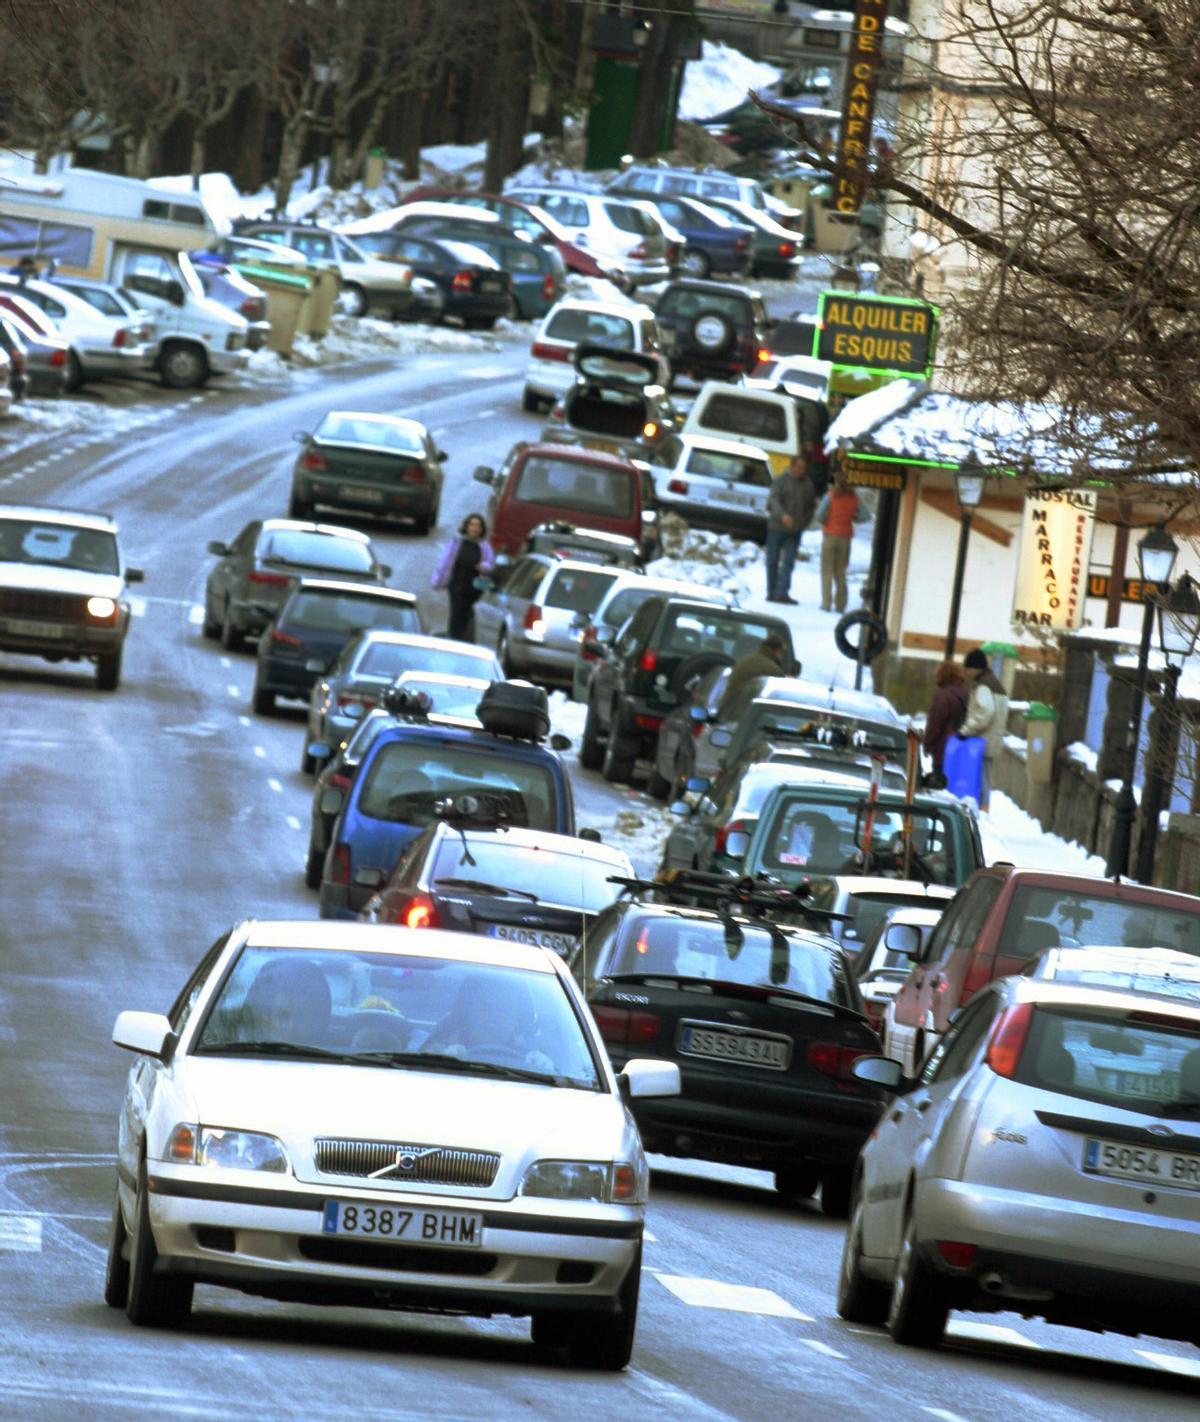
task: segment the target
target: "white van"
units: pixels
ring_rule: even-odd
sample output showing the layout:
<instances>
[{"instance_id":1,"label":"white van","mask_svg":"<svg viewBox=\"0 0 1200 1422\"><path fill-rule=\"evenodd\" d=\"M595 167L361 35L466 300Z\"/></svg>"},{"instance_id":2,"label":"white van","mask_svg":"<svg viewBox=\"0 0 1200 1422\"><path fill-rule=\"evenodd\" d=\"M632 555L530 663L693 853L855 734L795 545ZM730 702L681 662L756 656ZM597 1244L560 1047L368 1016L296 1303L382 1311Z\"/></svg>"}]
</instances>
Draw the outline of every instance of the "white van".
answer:
<instances>
[{"instance_id":1,"label":"white van","mask_svg":"<svg viewBox=\"0 0 1200 1422\"><path fill-rule=\"evenodd\" d=\"M32 255L41 268L53 262L56 272L110 282L133 292L139 304L154 314L159 342L158 369L164 383L177 389L201 385L210 376L243 369L248 359L246 318L207 297L187 253L212 243L218 234L198 194L174 194L140 180L71 167L50 176L31 178L0 176L0 260Z\"/></svg>"},{"instance_id":2,"label":"white van","mask_svg":"<svg viewBox=\"0 0 1200 1422\"><path fill-rule=\"evenodd\" d=\"M828 422L825 401L790 394L778 389L761 389L709 380L701 388L683 426L683 434L713 436L755 446L767 454L774 475L784 472L795 455L818 443Z\"/></svg>"}]
</instances>

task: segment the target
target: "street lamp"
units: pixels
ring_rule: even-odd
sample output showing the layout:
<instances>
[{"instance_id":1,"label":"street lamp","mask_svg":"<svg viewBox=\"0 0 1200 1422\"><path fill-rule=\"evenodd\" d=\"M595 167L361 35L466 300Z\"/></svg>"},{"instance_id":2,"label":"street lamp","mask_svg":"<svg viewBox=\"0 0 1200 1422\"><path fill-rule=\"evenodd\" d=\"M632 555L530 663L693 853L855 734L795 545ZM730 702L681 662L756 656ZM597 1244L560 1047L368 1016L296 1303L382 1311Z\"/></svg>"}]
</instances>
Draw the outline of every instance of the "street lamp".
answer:
<instances>
[{"instance_id":1,"label":"street lamp","mask_svg":"<svg viewBox=\"0 0 1200 1422\"><path fill-rule=\"evenodd\" d=\"M1135 771L1143 705L1147 685L1150 647L1155 611L1160 596L1166 594L1178 549L1176 542L1164 528L1159 527L1148 531L1138 543L1138 559L1142 582L1143 618L1131 714L1132 730L1132 745L1116 804L1106 873L1111 878L1126 877L1136 807L1132 784ZM1154 591L1147 592L1147 584L1153 585Z\"/></svg>"},{"instance_id":2,"label":"street lamp","mask_svg":"<svg viewBox=\"0 0 1200 1422\"><path fill-rule=\"evenodd\" d=\"M1177 687L1183 663L1193 652L1200 637L1200 599L1196 584L1187 573L1177 583L1156 599L1160 645L1167 662L1159 712L1167 727L1165 746L1174 745L1171 728L1177 697ZM1159 821L1167 787L1167 767L1162 743L1156 748L1152 739L1146 759L1146 773L1142 799L1142 825L1135 876L1140 882L1149 883L1153 877Z\"/></svg>"},{"instance_id":3,"label":"street lamp","mask_svg":"<svg viewBox=\"0 0 1200 1422\"><path fill-rule=\"evenodd\" d=\"M955 483L955 491L960 517L960 528L951 598L951 606L944 654L946 661L954 657L968 542L973 516L982 499L987 476L972 450L957 472Z\"/></svg>"}]
</instances>

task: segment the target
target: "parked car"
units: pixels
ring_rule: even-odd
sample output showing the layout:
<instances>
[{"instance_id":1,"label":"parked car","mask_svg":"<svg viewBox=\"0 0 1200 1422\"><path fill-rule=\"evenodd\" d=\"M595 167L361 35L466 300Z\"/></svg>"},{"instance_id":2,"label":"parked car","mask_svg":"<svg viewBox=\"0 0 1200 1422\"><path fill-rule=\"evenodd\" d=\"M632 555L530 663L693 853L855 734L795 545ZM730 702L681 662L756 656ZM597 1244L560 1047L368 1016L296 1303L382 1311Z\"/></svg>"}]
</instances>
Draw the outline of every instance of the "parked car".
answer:
<instances>
[{"instance_id":1,"label":"parked car","mask_svg":"<svg viewBox=\"0 0 1200 1422\"><path fill-rule=\"evenodd\" d=\"M691 678L717 662L733 661L757 648L770 633L780 634L789 650L785 659L789 667L795 663L789 625L780 617L662 595L645 600L609 645L591 641L583 648L597 657L589 688L587 717L579 757L585 768L601 768L607 781L629 782L637 760L651 754L663 721L680 699Z\"/></svg>"},{"instance_id":2,"label":"parked car","mask_svg":"<svg viewBox=\"0 0 1200 1422\"><path fill-rule=\"evenodd\" d=\"M944 910L944 904L936 907L890 907L864 940L853 967L867 1013L877 1031L882 1033L886 1008L906 980L913 960L920 952L908 930L915 929L921 946L927 943ZM898 948L891 946L888 936L893 925L898 929L895 940L902 945Z\"/></svg>"},{"instance_id":3,"label":"parked car","mask_svg":"<svg viewBox=\"0 0 1200 1422\"><path fill-rule=\"evenodd\" d=\"M561 685L570 679L576 646L575 615L590 615L619 576L618 568L543 554L530 554L516 559L507 575L479 598L475 605L475 641L494 650L507 677L523 677L543 685Z\"/></svg>"},{"instance_id":4,"label":"parked car","mask_svg":"<svg viewBox=\"0 0 1200 1422\"><path fill-rule=\"evenodd\" d=\"M1028 961L1052 947L1121 944L1128 948L1164 948L1200 954L1200 898L1136 884L1071 874L996 865L976 872L951 904L887 1013L884 1049L913 1077L948 1026L951 1017L992 979L1021 972Z\"/></svg>"},{"instance_id":5,"label":"parked car","mask_svg":"<svg viewBox=\"0 0 1200 1422\"><path fill-rule=\"evenodd\" d=\"M27 368L27 355L26 348L15 325L0 317L0 393L3 397L3 408L0 412L0 417L8 417L12 403L21 402L28 392L30 384Z\"/></svg>"},{"instance_id":6,"label":"parked car","mask_svg":"<svg viewBox=\"0 0 1200 1422\"><path fill-rule=\"evenodd\" d=\"M752 234L750 275L790 279L798 274L802 261L804 242L803 233L784 226L770 213L739 200L720 197L705 197L704 204L733 222L749 228Z\"/></svg>"},{"instance_id":7,"label":"parked car","mask_svg":"<svg viewBox=\"0 0 1200 1422\"><path fill-rule=\"evenodd\" d=\"M566 521L556 520L535 526L526 539L522 550L526 553L549 553L586 562L608 565L626 572L640 572L643 566L641 546L637 541L627 536L578 527Z\"/></svg>"},{"instance_id":8,"label":"parked car","mask_svg":"<svg viewBox=\"0 0 1200 1422\"><path fill-rule=\"evenodd\" d=\"M538 208L557 221L577 246L586 247L613 281L626 290L668 279L670 268L662 230L643 210L642 205L579 190L568 190L550 185L534 186L524 184L511 190L510 195Z\"/></svg>"},{"instance_id":9,"label":"parked car","mask_svg":"<svg viewBox=\"0 0 1200 1422\"><path fill-rule=\"evenodd\" d=\"M1172 949L1096 945L1087 947L1052 947L1025 965L1023 975L1044 981L1076 984L1081 986L1113 988L1132 993L1181 998L1200 1004L1200 956Z\"/></svg>"},{"instance_id":10,"label":"parked car","mask_svg":"<svg viewBox=\"0 0 1200 1422\"><path fill-rule=\"evenodd\" d=\"M87 302L104 315L118 320L131 322L140 329L142 339L149 347L149 364L153 365L157 359L158 347L157 323L153 313L140 306L133 294L116 283L94 281L57 274L53 279L53 285L69 292Z\"/></svg>"},{"instance_id":11,"label":"parked car","mask_svg":"<svg viewBox=\"0 0 1200 1422\"><path fill-rule=\"evenodd\" d=\"M1130 993L1015 977L990 984L960 1013L915 1080L893 1060L859 1060L852 1069L856 1078L887 1089L892 1098L857 1167L839 1281L837 1311L851 1323L886 1323L896 1343L936 1348L953 1310L1018 1312L1060 1325L1195 1341L1194 1267L1200 1158L1194 1124L1200 1109L1200 1006Z\"/></svg>"},{"instance_id":12,"label":"parked car","mask_svg":"<svg viewBox=\"0 0 1200 1422\"><path fill-rule=\"evenodd\" d=\"M246 348L251 351L266 348L270 332L267 298L261 289L245 278L234 265L203 262L197 259L192 262L206 297L240 314L247 321Z\"/></svg>"},{"instance_id":13,"label":"parked car","mask_svg":"<svg viewBox=\"0 0 1200 1422\"><path fill-rule=\"evenodd\" d=\"M773 478L770 460L765 451L751 443L677 432L665 435L648 455L661 512L674 512L692 526L764 543L766 534L766 504Z\"/></svg>"},{"instance_id":14,"label":"parked car","mask_svg":"<svg viewBox=\"0 0 1200 1422\"><path fill-rule=\"evenodd\" d=\"M123 649L130 622L130 607L125 598L126 585L143 581L144 571L125 565L115 522L108 515L18 504L0 506L0 650L40 657L49 662L94 662L98 690L115 692L121 679ZM0 404L9 396L0 378Z\"/></svg>"},{"instance_id":15,"label":"parked car","mask_svg":"<svg viewBox=\"0 0 1200 1422\"><path fill-rule=\"evenodd\" d=\"M400 931L368 925L251 922L224 933L191 975L169 1016L129 1011L117 1017L112 1040L136 1055L120 1116L118 1168L103 1297L137 1326L177 1327L188 1321L196 1282L285 1299L469 1314L531 1314L535 1344L566 1353L574 1365L615 1371L626 1366L633 1348L649 1170L626 1102L680 1089L677 1065L630 1062L618 1079L571 975L552 952L463 934ZM480 1012L492 1030L480 1038Z\"/></svg>"},{"instance_id":16,"label":"parked car","mask_svg":"<svg viewBox=\"0 0 1200 1422\"><path fill-rule=\"evenodd\" d=\"M717 379L705 381L690 409L683 426L683 433L744 441L766 452L774 475L783 474L798 453L810 461L810 475L819 494L825 491L827 476L823 443L828 424L828 408L823 397L810 398L779 389L733 387Z\"/></svg>"},{"instance_id":17,"label":"parked car","mask_svg":"<svg viewBox=\"0 0 1200 1422\"><path fill-rule=\"evenodd\" d=\"M473 477L490 488L487 510L490 540L498 556L516 557L531 531L540 524L566 519L576 525L636 538L645 556L653 556L656 526L649 521L641 471L631 462L613 454L549 442L529 444L522 442L513 447L500 470L478 466Z\"/></svg>"},{"instance_id":18,"label":"parked car","mask_svg":"<svg viewBox=\"0 0 1200 1422\"><path fill-rule=\"evenodd\" d=\"M621 628L646 600L653 596L662 595L729 606L735 605L726 590L708 585L649 575L622 574L609 588L589 618L580 613L573 621L577 637L575 656L572 668L572 698L586 703L592 671L599 661L595 652L586 650L589 642L610 643Z\"/></svg>"},{"instance_id":19,"label":"parked car","mask_svg":"<svg viewBox=\"0 0 1200 1422\"><path fill-rule=\"evenodd\" d=\"M28 394L33 397L57 397L67 390L69 371L69 343L59 336L55 327L36 306L13 295L0 301L0 321L8 331L6 353L18 343L24 352Z\"/></svg>"},{"instance_id":20,"label":"parked car","mask_svg":"<svg viewBox=\"0 0 1200 1422\"><path fill-rule=\"evenodd\" d=\"M97 379L143 375L154 357L153 320L144 314L137 317L115 317L106 315L85 300L62 288L41 280L29 280L19 284L15 277L0 275L0 309L7 311L20 310L16 302L28 302L39 308L58 334L68 343L67 364L67 389L76 390L85 382Z\"/></svg>"},{"instance_id":21,"label":"parked car","mask_svg":"<svg viewBox=\"0 0 1200 1422\"><path fill-rule=\"evenodd\" d=\"M662 165L631 165L618 174L610 183L607 190L625 196L649 199L662 194L682 195L706 201L717 198L736 201L788 223L802 223L803 214L769 195L757 179L722 171L673 168Z\"/></svg>"},{"instance_id":22,"label":"parked car","mask_svg":"<svg viewBox=\"0 0 1200 1422\"><path fill-rule=\"evenodd\" d=\"M360 317L370 314L382 314L396 319L405 315L412 304L412 270L405 265L373 258L356 246L353 238L312 223L284 220L242 222L237 225L236 236L260 239L299 251L306 259L336 267L341 279L341 300L349 315Z\"/></svg>"},{"instance_id":23,"label":"parked car","mask_svg":"<svg viewBox=\"0 0 1200 1422\"><path fill-rule=\"evenodd\" d=\"M322 744L323 755L318 760L309 754L307 737L301 763L303 773L316 772L310 812L310 832L305 867L305 883L310 890L317 890L320 886L325 858L342 801L341 797L326 798L325 791L333 789L344 793L349 788L369 747L382 729L396 723L391 713L381 707L370 711L354 723L345 740L333 746Z\"/></svg>"},{"instance_id":24,"label":"parked car","mask_svg":"<svg viewBox=\"0 0 1200 1422\"><path fill-rule=\"evenodd\" d=\"M444 479L442 465L448 456L438 446L425 426L414 420L379 414L336 410L328 412L311 433L297 432L294 438L302 447L293 470L288 514L295 519L310 518L318 506L381 519L398 519L412 523L416 532L426 535L437 522Z\"/></svg>"},{"instance_id":25,"label":"parked car","mask_svg":"<svg viewBox=\"0 0 1200 1422\"><path fill-rule=\"evenodd\" d=\"M462 321L465 328L491 329L499 318L508 316L512 306L512 280L497 259L467 237L437 237L401 229L388 232L365 234L355 239L360 249L371 257L405 263L416 277L432 280L441 288L444 298L442 315Z\"/></svg>"},{"instance_id":26,"label":"parked car","mask_svg":"<svg viewBox=\"0 0 1200 1422\"><path fill-rule=\"evenodd\" d=\"M876 1050L878 1039L866 1019L858 990L835 942L817 932L775 924L762 916L778 895L744 893L721 913L709 908L624 899L600 915L586 942L568 958L615 1066L643 1051L679 1065L684 1089L670 1109L652 1109L634 1101L631 1107L648 1150L672 1156L707 1159L774 1172L777 1189L790 1200L807 1199L821 1185L823 1211L836 1216L846 1211L853 1163L880 1114L879 1094L857 1084L849 1069L855 1060Z\"/></svg>"},{"instance_id":27,"label":"parked car","mask_svg":"<svg viewBox=\"0 0 1200 1422\"><path fill-rule=\"evenodd\" d=\"M257 519L247 523L232 542L211 541L207 552L217 559L206 580L202 635L219 639L227 650L240 650L247 636L259 636L305 574L382 584L392 569L379 561L369 538L357 530L291 519Z\"/></svg>"},{"instance_id":28,"label":"parked car","mask_svg":"<svg viewBox=\"0 0 1200 1422\"><path fill-rule=\"evenodd\" d=\"M369 900L360 917L372 922L399 924L411 928L444 928L547 949L563 956L575 950L594 925L597 915L617 899L620 887L611 882L613 876L633 876L633 866L624 851L581 839L516 828L470 828L451 819L429 827L412 844L382 888Z\"/></svg>"},{"instance_id":29,"label":"parked car","mask_svg":"<svg viewBox=\"0 0 1200 1422\"><path fill-rule=\"evenodd\" d=\"M921 908L934 904L939 914L954 897L955 888L943 884L927 883L916 877L899 877L903 872L902 862L891 875L848 874L814 887L812 903L837 915L832 922L830 932L841 944L851 962L856 962L859 953L876 928L895 908L906 907Z\"/></svg>"},{"instance_id":30,"label":"parked car","mask_svg":"<svg viewBox=\"0 0 1200 1422\"><path fill-rule=\"evenodd\" d=\"M540 320L566 292L566 265L555 247L528 240L497 223L491 229L478 222L466 222L456 216L443 218L429 218L406 225L402 230L470 244L492 257L510 277L515 317L524 320ZM368 238L358 239L365 244Z\"/></svg>"},{"instance_id":31,"label":"parked car","mask_svg":"<svg viewBox=\"0 0 1200 1422\"><path fill-rule=\"evenodd\" d=\"M252 703L255 714L273 714L277 696L308 701L317 678L328 671L347 642L358 632L366 629L421 633L422 629L416 595L370 584L305 577L295 586L259 640Z\"/></svg>"},{"instance_id":32,"label":"parked car","mask_svg":"<svg viewBox=\"0 0 1200 1422\"><path fill-rule=\"evenodd\" d=\"M672 378L732 380L753 370L765 345L770 322L760 293L720 283L693 279L670 281L657 299L652 313L661 337L663 353L670 364ZM708 431L728 436L732 431Z\"/></svg>"},{"instance_id":33,"label":"parked car","mask_svg":"<svg viewBox=\"0 0 1200 1422\"><path fill-rule=\"evenodd\" d=\"M701 279L717 274L740 276L749 273L752 262L752 245L755 229L696 199L673 195L645 194L645 200L654 204L666 219L684 238L684 250L678 265L686 276Z\"/></svg>"},{"instance_id":34,"label":"parked car","mask_svg":"<svg viewBox=\"0 0 1200 1422\"><path fill-rule=\"evenodd\" d=\"M536 412L567 393L575 383L574 355L581 343L654 356L659 362L660 384L669 384L670 368L660 350L660 336L653 313L648 307L571 298L564 298L548 313L534 337L526 370L523 408L528 412Z\"/></svg>"},{"instance_id":35,"label":"parked car","mask_svg":"<svg viewBox=\"0 0 1200 1422\"><path fill-rule=\"evenodd\" d=\"M575 348L573 363L577 373L575 383L554 406L543 438L577 440L590 448L648 459L664 439L683 422L664 386L658 382L658 360L652 356L582 343Z\"/></svg>"}]
</instances>

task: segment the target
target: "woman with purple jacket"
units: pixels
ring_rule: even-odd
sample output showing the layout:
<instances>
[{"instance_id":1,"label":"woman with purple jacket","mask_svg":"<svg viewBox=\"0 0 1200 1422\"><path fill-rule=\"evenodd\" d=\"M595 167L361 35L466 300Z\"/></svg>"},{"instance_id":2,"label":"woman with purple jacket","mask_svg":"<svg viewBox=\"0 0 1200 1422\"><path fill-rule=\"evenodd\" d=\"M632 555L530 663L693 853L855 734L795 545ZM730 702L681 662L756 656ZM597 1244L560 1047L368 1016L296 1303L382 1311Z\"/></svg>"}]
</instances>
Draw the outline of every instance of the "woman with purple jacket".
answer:
<instances>
[{"instance_id":1,"label":"woman with purple jacket","mask_svg":"<svg viewBox=\"0 0 1200 1422\"><path fill-rule=\"evenodd\" d=\"M476 584L481 575L489 572L495 567L495 557L492 549L486 542L487 526L482 516L474 512L463 520L457 536L445 546L433 576L432 587L447 590L449 605L448 636L456 640L470 641L474 604L482 591Z\"/></svg>"}]
</instances>

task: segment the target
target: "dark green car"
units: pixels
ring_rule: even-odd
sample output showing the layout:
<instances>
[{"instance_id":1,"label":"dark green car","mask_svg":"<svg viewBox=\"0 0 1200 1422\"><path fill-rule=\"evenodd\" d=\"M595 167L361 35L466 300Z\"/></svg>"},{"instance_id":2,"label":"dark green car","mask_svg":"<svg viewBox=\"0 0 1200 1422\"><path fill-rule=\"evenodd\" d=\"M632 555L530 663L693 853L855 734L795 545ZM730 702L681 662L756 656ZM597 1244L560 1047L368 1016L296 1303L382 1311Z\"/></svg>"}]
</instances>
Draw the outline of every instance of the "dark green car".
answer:
<instances>
[{"instance_id":1,"label":"dark green car","mask_svg":"<svg viewBox=\"0 0 1200 1422\"><path fill-rule=\"evenodd\" d=\"M318 507L383 520L400 520L412 523L418 533L427 533L437 522L443 482L442 462L447 458L421 423L403 418L367 413L333 411L326 415L313 433L298 432L293 438L304 447L293 471L289 516L296 519L310 519Z\"/></svg>"}]
</instances>

